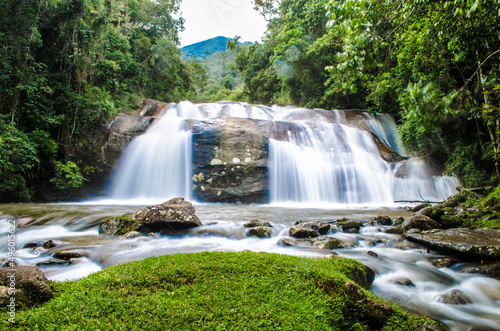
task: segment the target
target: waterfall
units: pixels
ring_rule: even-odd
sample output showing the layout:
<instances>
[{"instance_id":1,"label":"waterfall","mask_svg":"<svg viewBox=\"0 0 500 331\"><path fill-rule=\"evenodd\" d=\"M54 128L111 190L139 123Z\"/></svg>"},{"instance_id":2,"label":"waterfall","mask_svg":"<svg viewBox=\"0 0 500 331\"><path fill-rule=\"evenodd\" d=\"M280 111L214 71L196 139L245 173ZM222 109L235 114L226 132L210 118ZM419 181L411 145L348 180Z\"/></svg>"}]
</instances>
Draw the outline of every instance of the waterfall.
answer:
<instances>
[{"instance_id":1,"label":"waterfall","mask_svg":"<svg viewBox=\"0 0 500 331\"><path fill-rule=\"evenodd\" d=\"M181 196L190 199L192 195L191 182L192 173L191 169L192 159L192 134L185 126L184 118L173 116L165 116L158 121L144 134L133 140L121 157L110 190L110 198L117 200L139 199L160 201L174 197Z\"/></svg>"},{"instance_id":2,"label":"waterfall","mask_svg":"<svg viewBox=\"0 0 500 331\"><path fill-rule=\"evenodd\" d=\"M400 142L395 123L391 117L384 115L371 115L361 111L338 111L316 110L288 107L269 107L231 102L195 105L189 102L183 102L168 108L146 133L138 137L128 146L120 160L111 186L110 195L111 199L138 199L165 200L179 195L193 200L193 160L193 136L192 125L209 125L213 123L224 123L230 118L242 118L254 120L270 130L261 132L268 141L268 177L266 185L268 201L272 204L300 203L308 205L320 204L341 205L392 205L399 200L422 200L439 201L456 192L455 187L460 184L456 178L443 176L431 170L422 159L401 157L407 153ZM217 167L240 168L241 164L228 164L219 160L210 164L208 156L202 168ZM398 162L383 157L382 148L399 157ZM220 152L224 144L209 147ZM209 181L205 186L218 186L215 182ZM241 163L246 158L230 157Z\"/></svg>"}]
</instances>

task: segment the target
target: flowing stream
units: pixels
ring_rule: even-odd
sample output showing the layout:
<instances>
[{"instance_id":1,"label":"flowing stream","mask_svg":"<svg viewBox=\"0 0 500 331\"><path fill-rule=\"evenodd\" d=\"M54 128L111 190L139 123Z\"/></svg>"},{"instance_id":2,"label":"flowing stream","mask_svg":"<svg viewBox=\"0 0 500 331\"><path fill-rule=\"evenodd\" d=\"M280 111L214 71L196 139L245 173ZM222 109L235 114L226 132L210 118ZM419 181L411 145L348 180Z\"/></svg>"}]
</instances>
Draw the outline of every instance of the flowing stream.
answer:
<instances>
[{"instance_id":1,"label":"flowing stream","mask_svg":"<svg viewBox=\"0 0 500 331\"><path fill-rule=\"evenodd\" d=\"M368 221L374 216L385 215L395 218L399 216L407 217L412 214L402 208L360 208L350 209L288 208L269 205L195 204L196 212L204 225L194 229L182 236L152 238L144 237L129 239L104 237L99 235L97 228L101 219L138 210L142 206L122 205L101 205L93 203L75 204L0 204L0 247L7 247L7 221L13 214L18 217L18 223L29 223L16 230L17 262L23 265L38 265L49 279L61 281L78 279L108 266L153 256L204 251L244 251L270 252L316 258L332 255L332 250L281 246L278 241L283 238L289 238L288 229L299 220L322 220L331 222L345 217L363 221L365 225L358 234L344 233L334 226L327 236L332 236L348 243L349 248L335 249L334 253L356 259L372 268L377 274L371 289L375 294L400 304L408 310L440 320L453 330L500 330L500 281L463 271L477 263L452 259L406 241L399 235L383 233L384 226L370 225ZM271 237L263 239L247 237L244 223L254 219L270 222L273 228ZM459 290L471 300L467 305L443 304L441 297L454 290ZM72 259L70 263L62 263L51 256L54 252L66 249L75 249L85 252L81 258ZM23 248L28 242L39 241L44 242L51 239L61 240L63 245L52 249L37 248ZM0 259L8 257L5 248L0 254ZM411 285L400 284L402 280L411 281Z\"/></svg>"},{"instance_id":2,"label":"flowing stream","mask_svg":"<svg viewBox=\"0 0 500 331\"><path fill-rule=\"evenodd\" d=\"M500 281L465 272L474 262L450 259L406 241L399 235L383 233L384 227L368 222L374 216L407 217L412 214L396 200L442 200L454 193L458 182L455 178L443 176L419 158L411 157L400 144L394 121L389 117L364 113L256 106L238 103L195 104L184 102L165 109L146 133L136 138L125 151L112 178L108 195L99 200L64 204L0 204L0 246L5 248L0 253L0 260L7 257L7 230L9 220L15 218L18 226L16 230L16 258L20 265L38 265L49 279L60 281L79 279L108 266L158 255L205 251L241 251L245 250L271 252L316 258L332 254L332 250L309 247L290 247L280 244L280 239L289 238L288 229L298 221L321 220L330 222L333 226L327 235L345 241L344 248L333 250L338 254L356 259L371 267L377 274L371 289L374 293L400 304L411 311L424 314L444 322L453 330L500 330ZM260 205L212 204L197 201L193 193L193 135L186 121L193 120L209 122L231 117L250 119L269 124L268 149L268 203ZM135 211L145 205L160 203L177 196L182 196L195 203L196 213L204 225L190 230L187 234L175 236L138 237L130 239L100 236L97 228L102 219ZM245 223L255 218L272 224L272 236L262 239L247 236ZM344 233L335 226L335 221L345 217L363 221L360 233ZM445 304L443 297L457 289L471 300L466 305ZM81 256L67 261L55 259L52 254L64 249L81 251ZM379 140L389 150L405 157L395 162L381 157ZM60 240L59 246L51 248L27 247L28 243L39 245L49 240Z\"/></svg>"}]
</instances>

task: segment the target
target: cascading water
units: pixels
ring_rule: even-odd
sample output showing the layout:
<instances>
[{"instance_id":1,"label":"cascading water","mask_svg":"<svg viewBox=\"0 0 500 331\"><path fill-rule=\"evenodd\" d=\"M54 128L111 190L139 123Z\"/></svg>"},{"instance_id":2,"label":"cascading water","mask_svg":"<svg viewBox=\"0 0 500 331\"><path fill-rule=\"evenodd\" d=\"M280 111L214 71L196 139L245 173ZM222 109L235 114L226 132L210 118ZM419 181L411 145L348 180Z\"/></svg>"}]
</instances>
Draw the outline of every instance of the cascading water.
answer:
<instances>
[{"instance_id":1,"label":"cascading water","mask_svg":"<svg viewBox=\"0 0 500 331\"><path fill-rule=\"evenodd\" d=\"M191 157L192 139L190 131L186 130L184 121L181 117L165 116L152 127L143 135L135 139L126 150L119 163L114 181L110 191L111 199L143 199L159 200L179 196L191 198L191 166L192 162Z\"/></svg>"},{"instance_id":2,"label":"cascading water","mask_svg":"<svg viewBox=\"0 0 500 331\"><path fill-rule=\"evenodd\" d=\"M389 162L382 157L374 136L394 152L401 154L405 152L399 141L394 121L388 116L372 116L362 112L313 110L285 107L269 107L227 102L195 105L188 102L183 102L167 109L166 113L143 135L135 139L125 151L119 163L110 192L111 199L138 199L164 200L177 196L193 199L192 164L192 152L193 138L185 121L194 120L207 122L232 118L243 118L271 122L272 131L267 133L269 141L268 178L269 202L273 204L294 203L310 204L369 205L390 205L399 200L443 200L455 192L455 187L459 184L456 179L442 176L432 176L422 160L414 158L398 162Z\"/></svg>"}]
</instances>

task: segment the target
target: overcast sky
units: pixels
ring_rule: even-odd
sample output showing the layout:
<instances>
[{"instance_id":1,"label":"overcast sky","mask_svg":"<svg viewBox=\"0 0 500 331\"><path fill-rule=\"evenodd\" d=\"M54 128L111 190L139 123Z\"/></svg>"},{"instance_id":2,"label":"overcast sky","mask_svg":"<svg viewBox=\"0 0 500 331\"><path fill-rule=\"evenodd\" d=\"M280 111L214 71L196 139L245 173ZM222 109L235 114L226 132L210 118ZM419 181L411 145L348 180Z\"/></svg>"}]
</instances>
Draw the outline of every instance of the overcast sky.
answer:
<instances>
[{"instance_id":1,"label":"overcast sky","mask_svg":"<svg viewBox=\"0 0 500 331\"><path fill-rule=\"evenodd\" d=\"M251 0L182 0L181 7L181 16L185 18L185 31L180 33L181 42L181 46L184 46L215 37L220 36L231 38L237 36L241 36L240 41L260 41L266 30L266 21L260 14L253 9L253 5Z\"/></svg>"}]
</instances>

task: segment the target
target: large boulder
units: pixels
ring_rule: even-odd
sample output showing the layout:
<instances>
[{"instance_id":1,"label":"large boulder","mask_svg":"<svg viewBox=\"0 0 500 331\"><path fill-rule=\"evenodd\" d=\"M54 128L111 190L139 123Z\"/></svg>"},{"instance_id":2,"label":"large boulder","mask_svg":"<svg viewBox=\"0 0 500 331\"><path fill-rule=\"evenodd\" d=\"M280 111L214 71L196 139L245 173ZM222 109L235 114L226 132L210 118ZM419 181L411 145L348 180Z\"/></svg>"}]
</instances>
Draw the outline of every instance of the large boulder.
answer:
<instances>
[{"instance_id":1,"label":"large boulder","mask_svg":"<svg viewBox=\"0 0 500 331\"><path fill-rule=\"evenodd\" d=\"M405 230L416 229L421 230L425 230L440 229L441 225L436 221L429 217L424 215L417 215L410 217L400 226Z\"/></svg>"},{"instance_id":2,"label":"large boulder","mask_svg":"<svg viewBox=\"0 0 500 331\"><path fill-rule=\"evenodd\" d=\"M271 129L271 122L240 118L227 118L209 121L200 121L190 120L186 122L193 131L193 185L195 194L200 200L210 202L237 203L263 203L267 201L268 189L268 175L267 160L269 152L268 142Z\"/></svg>"},{"instance_id":3,"label":"large boulder","mask_svg":"<svg viewBox=\"0 0 500 331\"><path fill-rule=\"evenodd\" d=\"M9 288L14 288L23 292L28 298L28 302L31 304L41 303L53 298L53 292L41 269L33 266L14 266L16 267L0 268L0 282Z\"/></svg>"},{"instance_id":4,"label":"large boulder","mask_svg":"<svg viewBox=\"0 0 500 331\"><path fill-rule=\"evenodd\" d=\"M419 233L407 233L403 235L408 239L433 249L460 255L467 255L475 257L484 258L500 259L500 230L480 229L473 230L461 228L454 228L435 232L435 231Z\"/></svg>"},{"instance_id":5,"label":"large boulder","mask_svg":"<svg viewBox=\"0 0 500 331\"><path fill-rule=\"evenodd\" d=\"M157 205L143 208L134 213L124 215L107 219L101 222L99 226L99 233L109 235L124 235L132 231L137 231L143 233L157 232L166 235L173 235L198 226L202 226L201 222L195 214L195 209L191 203L181 198L174 198L164 203Z\"/></svg>"}]
</instances>

